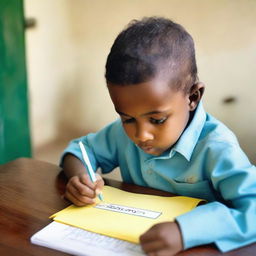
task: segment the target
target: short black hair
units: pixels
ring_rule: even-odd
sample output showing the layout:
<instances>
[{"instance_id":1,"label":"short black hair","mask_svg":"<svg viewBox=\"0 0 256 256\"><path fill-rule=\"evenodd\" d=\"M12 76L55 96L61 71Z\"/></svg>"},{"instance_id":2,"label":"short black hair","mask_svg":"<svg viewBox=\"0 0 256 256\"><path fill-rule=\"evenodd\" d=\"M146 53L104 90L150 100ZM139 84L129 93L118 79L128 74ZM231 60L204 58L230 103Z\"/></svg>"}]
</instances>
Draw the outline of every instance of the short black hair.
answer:
<instances>
[{"instance_id":1,"label":"short black hair","mask_svg":"<svg viewBox=\"0 0 256 256\"><path fill-rule=\"evenodd\" d=\"M153 78L162 68L167 68L167 72L174 75L175 79L172 78L172 87L174 83L177 89L181 89L188 91L193 84L197 81L197 68L195 56L194 42L189 33L180 25L168 19L161 17L146 17L141 20L132 20L124 30L119 33L112 46L109 54L107 58L105 78L108 84L128 85L146 82Z\"/></svg>"}]
</instances>

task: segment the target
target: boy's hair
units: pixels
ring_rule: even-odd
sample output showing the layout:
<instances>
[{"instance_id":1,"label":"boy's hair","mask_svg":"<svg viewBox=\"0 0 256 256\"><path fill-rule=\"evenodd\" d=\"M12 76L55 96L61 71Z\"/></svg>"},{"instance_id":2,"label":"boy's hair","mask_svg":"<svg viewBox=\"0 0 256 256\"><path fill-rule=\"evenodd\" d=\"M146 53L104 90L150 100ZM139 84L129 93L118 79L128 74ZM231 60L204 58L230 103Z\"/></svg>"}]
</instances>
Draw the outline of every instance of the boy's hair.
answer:
<instances>
[{"instance_id":1,"label":"boy's hair","mask_svg":"<svg viewBox=\"0 0 256 256\"><path fill-rule=\"evenodd\" d=\"M128 85L146 82L152 79L162 70L170 77L170 82L171 86L178 90L183 89L186 93L197 80L197 69L195 56L194 43L192 38L188 32L180 25L168 19L160 17L148 17L139 21L135 20L128 24L128 27L121 31L115 40L107 59L105 76L107 83L122 85Z\"/></svg>"}]
</instances>

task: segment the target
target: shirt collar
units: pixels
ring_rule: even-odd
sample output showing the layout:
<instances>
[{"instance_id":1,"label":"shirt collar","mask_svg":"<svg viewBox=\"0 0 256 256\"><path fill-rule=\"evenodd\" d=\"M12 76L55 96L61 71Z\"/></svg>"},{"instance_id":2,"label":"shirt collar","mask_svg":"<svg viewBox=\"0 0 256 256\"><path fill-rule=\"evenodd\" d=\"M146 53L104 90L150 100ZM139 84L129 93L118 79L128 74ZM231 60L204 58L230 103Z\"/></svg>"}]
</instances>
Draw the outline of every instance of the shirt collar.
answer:
<instances>
[{"instance_id":1,"label":"shirt collar","mask_svg":"<svg viewBox=\"0 0 256 256\"><path fill-rule=\"evenodd\" d=\"M170 151L169 153L169 157L171 157L174 155L175 151L180 153L181 154L189 161L193 152L194 149L198 141L200 135L205 123L206 119L206 113L203 107L203 105L201 101L200 101L195 111L195 112L194 116L189 125L184 131L181 136L177 142Z\"/></svg>"}]
</instances>

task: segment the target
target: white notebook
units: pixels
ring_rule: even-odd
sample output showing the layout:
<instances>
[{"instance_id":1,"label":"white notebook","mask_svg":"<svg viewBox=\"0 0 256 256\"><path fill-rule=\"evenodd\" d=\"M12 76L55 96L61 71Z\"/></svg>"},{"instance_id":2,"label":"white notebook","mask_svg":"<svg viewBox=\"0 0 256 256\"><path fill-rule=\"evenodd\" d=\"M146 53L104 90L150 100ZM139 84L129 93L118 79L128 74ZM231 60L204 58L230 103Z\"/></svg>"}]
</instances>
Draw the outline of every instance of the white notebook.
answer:
<instances>
[{"instance_id":1,"label":"white notebook","mask_svg":"<svg viewBox=\"0 0 256 256\"><path fill-rule=\"evenodd\" d=\"M114 238L81 229L57 222L53 221L48 225L41 230L34 234L31 238L31 242L38 245L61 251L74 255L89 256L101 255L102 256L143 256L145 255L141 249L140 245Z\"/></svg>"}]
</instances>

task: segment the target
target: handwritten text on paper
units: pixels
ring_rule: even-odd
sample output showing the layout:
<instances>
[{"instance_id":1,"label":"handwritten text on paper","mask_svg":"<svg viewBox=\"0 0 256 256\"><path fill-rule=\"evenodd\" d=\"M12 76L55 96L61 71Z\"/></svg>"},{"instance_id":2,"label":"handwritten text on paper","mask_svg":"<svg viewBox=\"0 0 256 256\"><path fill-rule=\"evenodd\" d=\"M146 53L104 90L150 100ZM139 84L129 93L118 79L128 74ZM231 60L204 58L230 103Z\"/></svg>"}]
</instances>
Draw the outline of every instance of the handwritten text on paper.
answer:
<instances>
[{"instance_id":1,"label":"handwritten text on paper","mask_svg":"<svg viewBox=\"0 0 256 256\"><path fill-rule=\"evenodd\" d=\"M126 214L134 215L138 216L143 217L154 219L158 218L161 214L161 212L152 211L150 210L142 209L120 205L103 203L102 203L95 205L95 208L106 210L123 213Z\"/></svg>"}]
</instances>

